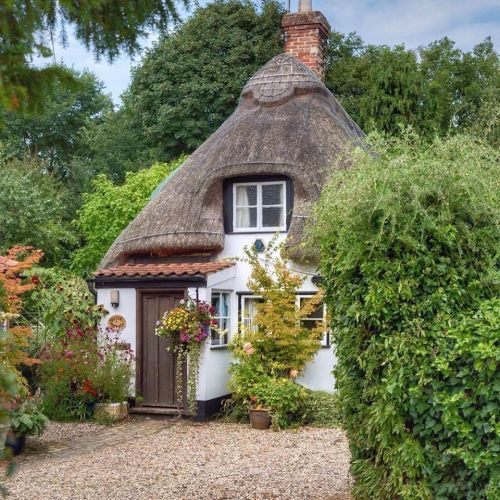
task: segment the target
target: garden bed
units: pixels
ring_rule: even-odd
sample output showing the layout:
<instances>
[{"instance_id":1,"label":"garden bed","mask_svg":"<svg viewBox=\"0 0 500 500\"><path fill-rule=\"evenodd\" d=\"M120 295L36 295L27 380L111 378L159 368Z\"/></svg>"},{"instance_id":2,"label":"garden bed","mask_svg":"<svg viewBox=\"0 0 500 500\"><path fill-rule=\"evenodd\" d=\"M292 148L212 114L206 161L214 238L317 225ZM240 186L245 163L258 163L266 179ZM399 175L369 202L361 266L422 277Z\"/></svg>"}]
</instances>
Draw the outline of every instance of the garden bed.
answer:
<instances>
[{"instance_id":1,"label":"garden bed","mask_svg":"<svg viewBox=\"0 0 500 500\"><path fill-rule=\"evenodd\" d=\"M91 426L84 429L78 424L71 430L72 424L64 424L64 428L52 424L43 439L49 441L58 436L64 439L81 441L86 431L90 441L100 440L103 446L70 456L62 451L45 458L35 455L26 457L8 486L14 498L70 498L77 491L79 498L239 498L317 498L340 499L349 498L349 448L344 432L336 429L303 428L299 430L278 432L253 430L247 425L218 423L200 424L150 421L146 424L140 421L124 423L119 429L122 438L119 442L109 437L109 433L116 435L117 428L113 427L102 431ZM148 432L138 435L133 430L142 425L147 425ZM37 439L32 439L30 446L35 446Z\"/></svg>"}]
</instances>

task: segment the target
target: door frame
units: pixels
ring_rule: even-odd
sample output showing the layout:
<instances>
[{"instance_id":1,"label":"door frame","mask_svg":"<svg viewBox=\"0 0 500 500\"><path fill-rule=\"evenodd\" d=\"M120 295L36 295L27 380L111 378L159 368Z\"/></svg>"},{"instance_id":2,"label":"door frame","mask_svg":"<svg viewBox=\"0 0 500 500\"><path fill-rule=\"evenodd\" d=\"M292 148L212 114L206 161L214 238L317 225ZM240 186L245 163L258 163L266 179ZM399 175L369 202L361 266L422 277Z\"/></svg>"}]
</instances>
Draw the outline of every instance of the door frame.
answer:
<instances>
[{"instance_id":1,"label":"door frame","mask_svg":"<svg viewBox=\"0 0 500 500\"><path fill-rule=\"evenodd\" d=\"M185 301L188 297L188 288L165 288L146 288L136 289L136 345L135 382L136 395L141 395L143 378L143 343L143 332L142 328L143 322L143 295L150 293L160 295L164 293L170 293L183 292Z\"/></svg>"}]
</instances>

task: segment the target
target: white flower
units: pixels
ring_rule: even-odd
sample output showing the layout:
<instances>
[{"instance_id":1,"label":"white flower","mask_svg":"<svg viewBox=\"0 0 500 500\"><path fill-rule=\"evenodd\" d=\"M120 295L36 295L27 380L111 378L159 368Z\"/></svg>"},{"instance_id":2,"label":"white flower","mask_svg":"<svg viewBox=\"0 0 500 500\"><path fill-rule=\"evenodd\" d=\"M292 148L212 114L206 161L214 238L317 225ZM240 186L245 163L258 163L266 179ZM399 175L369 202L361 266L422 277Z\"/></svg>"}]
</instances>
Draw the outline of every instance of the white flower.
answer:
<instances>
[{"instance_id":1,"label":"white flower","mask_svg":"<svg viewBox=\"0 0 500 500\"><path fill-rule=\"evenodd\" d=\"M185 304L185 300L180 300L180 304L182 305Z\"/></svg>"}]
</instances>

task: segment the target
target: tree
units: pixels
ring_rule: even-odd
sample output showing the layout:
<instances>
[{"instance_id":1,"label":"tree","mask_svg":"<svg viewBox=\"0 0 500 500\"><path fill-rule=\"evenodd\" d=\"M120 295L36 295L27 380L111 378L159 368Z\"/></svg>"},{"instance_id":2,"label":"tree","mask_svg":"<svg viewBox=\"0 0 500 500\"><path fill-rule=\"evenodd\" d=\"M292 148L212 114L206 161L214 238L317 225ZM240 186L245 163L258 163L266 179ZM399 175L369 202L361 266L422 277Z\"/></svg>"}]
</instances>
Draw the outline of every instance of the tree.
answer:
<instances>
[{"instance_id":1,"label":"tree","mask_svg":"<svg viewBox=\"0 0 500 500\"><path fill-rule=\"evenodd\" d=\"M65 259L71 249L76 245L77 241L69 226L69 221L66 217L66 191L54 177L47 173L43 165L32 162L22 161L13 161L8 163L0 164L0 251L5 251L12 246L19 245L31 245L42 249L45 254L45 263L50 265Z\"/></svg>"},{"instance_id":2,"label":"tree","mask_svg":"<svg viewBox=\"0 0 500 500\"><path fill-rule=\"evenodd\" d=\"M151 150L146 147L143 136L130 125L131 120L127 109L122 108L116 110L110 109L104 113L102 119L88 121L80 130L78 136L78 147L71 163L72 169L77 173L84 173L86 178L91 179L98 174L106 174L114 183L122 183L125 179L126 172L134 171L152 164L155 159Z\"/></svg>"},{"instance_id":3,"label":"tree","mask_svg":"<svg viewBox=\"0 0 500 500\"><path fill-rule=\"evenodd\" d=\"M31 358L26 354L31 328L16 325L11 327L10 323L15 321L22 309L22 295L36 287L36 283L32 280L26 282L22 277L23 273L39 262L43 254L39 251L28 247L13 247L6 253L6 258L16 263L0 271L0 424L4 425L4 419L9 416L10 407L17 397L27 395L27 382L22 375L19 368L35 364L37 360ZM0 459L4 459L4 440L0 444ZM5 493L1 480L0 475L0 493ZM4 324L8 327L7 331L4 330Z\"/></svg>"},{"instance_id":4,"label":"tree","mask_svg":"<svg viewBox=\"0 0 500 500\"><path fill-rule=\"evenodd\" d=\"M420 134L430 139L436 134L441 136L470 128L480 120L484 109L500 99L500 60L490 39L479 44L470 52L463 52L455 47L454 42L445 37L415 51L405 49L402 45L394 47L367 45L354 32L347 35L334 32L331 36L329 45L326 83L358 124L367 132L375 130L392 135L399 135L407 126L411 126Z\"/></svg>"},{"instance_id":5,"label":"tree","mask_svg":"<svg viewBox=\"0 0 500 500\"><path fill-rule=\"evenodd\" d=\"M124 97L124 106L131 119L130 126L135 133L143 135L148 148L154 151L153 156L159 161L171 159L192 151L217 129L236 107L242 88L253 73L275 55L281 52L283 48L280 25L283 9L277 0L265 0L260 10L249 0L217 0L207 6L196 10L192 17L170 34L164 35L154 47L147 52L141 63L133 72L132 82Z\"/></svg>"},{"instance_id":6,"label":"tree","mask_svg":"<svg viewBox=\"0 0 500 500\"><path fill-rule=\"evenodd\" d=\"M106 56L111 61L122 51L132 55L139 50L139 39L149 31L165 30L172 20L179 20L174 4L179 3L187 7L190 0L144 0L140 1L106 0L84 0L79 2L48 0L31 0L27 2L15 0L0 3L0 109L19 110L32 110L38 107L43 107L43 101L56 81L68 83L72 80L72 75L64 68L54 65L39 69L31 65L33 57L49 58L53 55L52 44L55 37L59 36L64 44L67 38L67 29L71 27L77 40L81 42L98 57Z\"/></svg>"},{"instance_id":7,"label":"tree","mask_svg":"<svg viewBox=\"0 0 500 500\"><path fill-rule=\"evenodd\" d=\"M324 189L312 226L312 244L321 248L320 271L331 318L331 329L336 349L337 364L334 370L343 424L349 436L353 460L354 495L360 498L494 498L498 490L498 404L500 392L500 313L499 290L500 192L498 151L476 137L463 134L427 142L409 133L401 139L373 140L371 151L354 151L351 169L334 169L330 183Z\"/></svg>"},{"instance_id":8,"label":"tree","mask_svg":"<svg viewBox=\"0 0 500 500\"><path fill-rule=\"evenodd\" d=\"M84 195L84 204L78 212L76 224L83 237L83 246L73 254L72 268L79 273L87 274L95 270L100 261L113 242L123 230L149 201L151 194L160 183L183 162L185 158L166 164L158 164L135 173L127 173L124 185L115 185L109 178L102 174L97 176L92 183L92 191Z\"/></svg>"},{"instance_id":9,"label":"tree","mask_svg":"<svg viewBox=\"0 0 500 500\"><path fill-rule=\"evenodd\" d=\"M73 187L78 186L73 192L81 191L89 181L91 173L77 168L72 163L74 156L85 148L80 143L81 139L80 135L82 128L90 122L100 122L105 114L112 110L112 102L110 97L104 93L104 85L90 72L80 73L70 70L77 86L69 89L56 83L54 94L46 100L43 112L35 115L30 115L15 113L4 113L5 128L0 131L0 161L29 158L33 161L40 161L48 171L60 180Z\"/></svg>"}]
</instances>

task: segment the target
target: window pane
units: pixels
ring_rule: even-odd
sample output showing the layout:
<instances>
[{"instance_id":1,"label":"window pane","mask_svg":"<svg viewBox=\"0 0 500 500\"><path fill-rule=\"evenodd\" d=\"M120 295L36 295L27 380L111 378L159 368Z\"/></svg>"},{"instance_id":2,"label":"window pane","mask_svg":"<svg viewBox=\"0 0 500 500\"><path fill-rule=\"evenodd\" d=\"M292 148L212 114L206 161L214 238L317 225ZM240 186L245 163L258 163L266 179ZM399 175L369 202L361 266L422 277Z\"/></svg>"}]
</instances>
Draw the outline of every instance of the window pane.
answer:
<instances>
[{"instance_id":1,"label":"window pane","mask_svg":"<svg viewBox=\"0 0 500 500\"><path fill-rule=\"evenodd\" d=\"M267 185L262 185L262 201L263 205L278 205L283 204L283 184L271 184Z\"/></svg>"},{"instance_id":2,"label":"window pane","mask_svg":"<svg viewBox=\"0 0 500 500\"><path fill-rule=\"evenodd\" d=\"M321 321L323 321L324 317L324 306L325 305L322 304L318 305L317 309L307 316L307 318L311 319L315 319ZM303 297L301 298L300 299L300 306L302 307L311 299Z\"/></svg>"},{"instance_id":3,"label":"window pane","mask_svg":"<svg viewBox=\"0 0 500 500\"><path fill-rule=\"evenodd\" d=\"M252 228L257 227L257 208L236 208L236 215L235 228Z\"/></svg>"},{"instance_id":4,"label":"window pane","mask_svg":"<svg viewBox=\"0 0 500 500\"><path fill-rule=\"evenodd\" d=\"M220 306L220 310L219 315L222 317L228 317L229 315L229 294L227 293L222 293L221 296Z\"/></svg>"},{"instance_id":5,"label":"window pane","mask_svg":"<svg viewBox=\"0 0 500 500\"><path fill-rule=\"evenodd\" d=\"M312 330L320 326L321 322L322 321L303 320L301 322L301 326L307 329Z\"/></svg>"},{"instance_id":6,"label":"window pane","mask_svg":"<svg viewBox=\"0 0 500 500\"><path fill-rule=\"evenodd\" d=\"M212 294L212 298L211 303L215 310L214 315L216 317L220 316L220 294L216 293L218 294Z\"/></svg>"},{"instance_id":7,"label":"window pane","mask_svg":"<svg viewBox=\"0 0 500 500\"><path fill-rule=\"evenodd\" d=\"M257 206L257 185L250 185L248 186L236 186L236 206Z\"/></svg>"},{"instance_id":8,"label":"window pane","mask_svg":"<svg viewBox=\"0 0 500 500\"><path fill-rule=\"evenodd\" d=\"M262 225L264 227L280 227L284 226L283 218L284 210L282 207L274 207L270 208L262 208L262 220L263 218Z\"/></svg>"}]
</instances>

